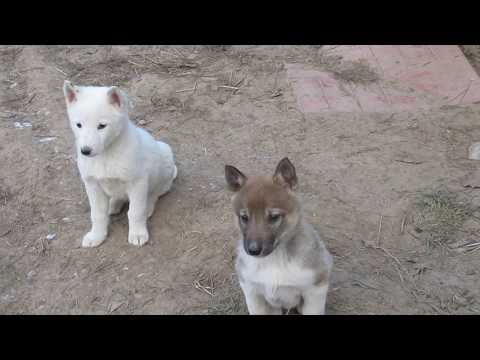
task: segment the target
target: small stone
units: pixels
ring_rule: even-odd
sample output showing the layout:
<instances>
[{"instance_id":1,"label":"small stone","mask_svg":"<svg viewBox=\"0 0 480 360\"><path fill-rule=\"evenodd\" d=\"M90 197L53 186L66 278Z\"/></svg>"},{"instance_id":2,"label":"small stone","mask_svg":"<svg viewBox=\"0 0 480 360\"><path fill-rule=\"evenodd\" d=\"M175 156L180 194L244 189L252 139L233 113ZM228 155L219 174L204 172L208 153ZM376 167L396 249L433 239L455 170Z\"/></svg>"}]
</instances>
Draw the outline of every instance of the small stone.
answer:
<instances>
[{"instance_id":1,"label":"small stone","mask_svg":"<svg viewBox=\"0 0 480 360\"><path fill-rule=\"evenodd\" d=\"M53 240L56 236L56 234L54 233L52 234L48 234L46 237L47 240Z\"/></svg>"},{"instance_id":2,"label":"small stone","mask_svg":"<svg viewBox=\"0 0 480 360\"><path fill-rule=\"evenodd\" d=\"M48 142L55 140L56 137L43 137L45 138L41 138L37 141L41 143Z\"/></svg>"},{"instance_id":3,"label":"small stone","mask_svg":"<svg viewBox=\"0 0 480 360\"><path fill-rule=\"evenodd\" d=\"M480 160L480 143L478 142L476 142L471 145L469 149L469 159L474 160Z\"/></svg>"}]
</instances>

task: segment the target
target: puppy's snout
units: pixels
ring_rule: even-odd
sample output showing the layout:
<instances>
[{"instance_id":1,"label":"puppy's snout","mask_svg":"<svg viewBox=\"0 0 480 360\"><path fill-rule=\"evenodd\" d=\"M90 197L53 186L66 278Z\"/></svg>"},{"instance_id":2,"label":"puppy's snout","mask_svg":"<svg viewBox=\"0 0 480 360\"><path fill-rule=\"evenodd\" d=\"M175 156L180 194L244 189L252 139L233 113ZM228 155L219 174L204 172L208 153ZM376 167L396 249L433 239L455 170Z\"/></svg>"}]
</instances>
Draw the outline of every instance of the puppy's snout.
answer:
<instances>
[{"instance_id":1,"label":"puppy's snout","mask_svg":"<svg viewBox=\"0 0 480 360\"><path fill-rule=\"evenodd\" d=\"M91 154L92 150L90 147L86 146L81 148L81 153L86 156L89 156Z\"/></svg>"},{"instance_id":2,"label":"puppy's snout","mask_svg":"<svg viewBox=\"0 0 480 360\"><path fill-rule=\"evenodd\" d=\"M247 253L252 256L259 256L262 251L262 246L259 242L253 241L252 241L248 243L247 248Z\"/></svg>"}]
</instances>

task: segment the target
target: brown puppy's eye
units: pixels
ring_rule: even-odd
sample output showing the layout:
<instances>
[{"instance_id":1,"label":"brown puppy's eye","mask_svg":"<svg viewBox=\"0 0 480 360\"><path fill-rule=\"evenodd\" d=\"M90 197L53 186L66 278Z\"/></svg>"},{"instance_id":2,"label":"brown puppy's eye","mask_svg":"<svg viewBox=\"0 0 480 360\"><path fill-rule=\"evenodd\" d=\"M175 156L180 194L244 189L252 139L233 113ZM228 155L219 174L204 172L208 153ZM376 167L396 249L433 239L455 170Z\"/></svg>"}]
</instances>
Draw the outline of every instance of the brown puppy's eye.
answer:
<instances>
[{"instance_id":1,"label":"brown puppy's eye","mask_svg":"<svg viewBox=\"0 0 480 360\"><path fill-rule=\"evenodd\" d=\"M246 223L247 221L248 223L249 218L247 214L242 214L238 217L240 217L241 221Z\"/></svg>"},{"instance_id":2,"label":"brown puppy's eye","mask_svg":"<svg viewBox=\"0 0 480 360\"><path fill-rule=\"evenodd\" d=\"M279 214L270 214L269 217L269 221L273 223L278 221L281 217L281 215Z\"/></svg>"},{"instance_id":3,"label":"brown puppy's eye","mask_svg":"<svg viewBox=\"0 0 480 360\"><path fill-rule=\"evenodd\" d=\"M99 124L97 128L98 129L100 130L105 128L106 126L106 124Z\"/></svg>"}]
</instances>

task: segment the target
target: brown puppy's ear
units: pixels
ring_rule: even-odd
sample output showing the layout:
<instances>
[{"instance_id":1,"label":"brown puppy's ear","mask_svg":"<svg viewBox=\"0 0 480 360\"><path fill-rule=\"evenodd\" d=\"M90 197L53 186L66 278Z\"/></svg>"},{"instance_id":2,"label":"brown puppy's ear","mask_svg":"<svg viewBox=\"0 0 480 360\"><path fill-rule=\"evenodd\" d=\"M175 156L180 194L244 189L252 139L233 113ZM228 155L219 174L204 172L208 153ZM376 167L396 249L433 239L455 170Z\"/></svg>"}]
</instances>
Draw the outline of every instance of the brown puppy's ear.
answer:
<instances>
[{"instance_id":1,"label":"brown puppy's ear","mask_svg":"<svg viewBox=\"0 0 480 360\"><path fill-rule=\"evenodd\" d=\"M225 178L229 188L232 191L239 191L241 188L245 183L247 179L247 177L235 167L226 164L225 169Z\"/></svg>"},{"instance_id":2,"label":"brown puppy's ear","mask_svg":"<svg viewBox=\"0 0 480 360\"><path fill-rule=\"evenodd\" d=\"M284 157L278 164L273 177L273 181L283 186L286 186L292 190L296 187L297 183L297 178L295 168L288 158Z\"/></svg>"},{"instance_id":3,"label":"brown puppy's ear","mask_svg":"<svg viewBox=\"0 0 480 360\"><path fill-rule=\"evenodd\" d=\"M70 81L66 80L64 82L63 89L64 95L68 105L69 104L70 104L77 100L76 91L74 86Z\"/></svg>"},{"instance_id":4,"label":"brown puppy's ear","mask_svg":"<svg viewBox=\"0 0 480 360\"><path fill-rule=\"evenodd\" d=\"M110 104L114 105L115 107L122 108L124 100L121 91L115 85L108 90L107 95Z\"/></svg>"}]
</instances>

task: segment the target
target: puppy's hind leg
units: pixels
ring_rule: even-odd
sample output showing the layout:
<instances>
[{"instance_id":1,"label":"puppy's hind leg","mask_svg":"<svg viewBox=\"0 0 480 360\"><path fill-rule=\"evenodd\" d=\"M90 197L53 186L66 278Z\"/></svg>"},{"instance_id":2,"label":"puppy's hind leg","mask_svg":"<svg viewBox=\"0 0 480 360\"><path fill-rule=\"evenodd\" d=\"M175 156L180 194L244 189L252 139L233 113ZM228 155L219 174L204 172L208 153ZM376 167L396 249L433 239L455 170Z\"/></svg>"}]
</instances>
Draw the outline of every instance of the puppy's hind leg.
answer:
<instances>
[{"instance_id":1,"label":"puppy's hind leg","mask_svg":"<svg viewBox=\"0 0 480 360\"><path fill-rule=\"evenodd\" d=\"M159 189L157 189L150 194L148 198L147 205L147 218L150 218L154 212L156 203L160 197L168 192L168 189L166 192L163 187L159 187Z\"/></svg>"},{"instance_id":2,"label":"puppy's hind leg","mask_svg":"<svg viewBox=\"0 0 480 360\"><path fill-rule=\"evenodd\" d=\"M129 191L129 198L130 204L128 213L129 227L128 242L133 245L140 246L144 245L149 240L149 236L147 227L148 185L144 180L134 185Z\"/></svg>"},{"instance_id":3,"label":"puppy's hind leg","mask_svg":"<svg viewBox=\"0 0 480 360\"><path fill-rule=\"evenodd\" d=\"M147 218L150 218L152 215L155 209L156 201L158 200L158 196L154 195L153 195L148 198L147 212Z\"/></svg>"},{"instance_id":4,"label":"puppy's hind leg","mask_svg":"<svg viewBox=\"0 0 480 360\"><path fill-rule=\"evenodd\" d=\"M153 213L154 212L156 203L160 197L164 195L169 192L175 179L177 175L177 169L175 165L174 171L174 175L170 182L167 184L159 184L155 190L150 194L148 198L147 213L147 217L150 218Z\"/></svg>"},{"instance_id":5,"label":"puppy's hind leg","mask_svg":"<svg viewBox=\"0 0 480 360\"><path fill-rule=\"evenodd\" d=\"M300 311L302 315L325 315L325 309L328 289L330 285L326 282L315 286L305 291L303 295L303 304L301 307Z\"/></svg>"}]
</instances>

